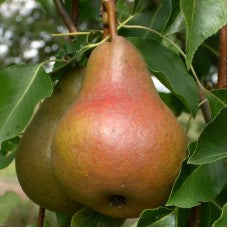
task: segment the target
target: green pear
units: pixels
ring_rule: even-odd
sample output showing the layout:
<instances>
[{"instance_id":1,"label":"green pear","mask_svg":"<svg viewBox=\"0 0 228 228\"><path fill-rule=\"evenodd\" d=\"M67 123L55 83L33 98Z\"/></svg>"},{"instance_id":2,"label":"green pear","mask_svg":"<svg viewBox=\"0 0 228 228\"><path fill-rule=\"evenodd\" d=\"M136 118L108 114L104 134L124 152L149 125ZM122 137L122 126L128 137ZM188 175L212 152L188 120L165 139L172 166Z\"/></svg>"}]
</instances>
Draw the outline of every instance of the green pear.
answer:
<instances>
[{"instance_id":1,"label":"green pear","mask_svg":"<svg viewBox=\"0 0 228 228\"><path fill-rule=\"evenodd\" d=\"M77 97L79 92L84 72L84 69L73 69L64 76L60 78L59 82L54 89L53 95L45 100L40 106L34 117L25 131L17 149L16 156L16 170L18 178L22 188L29 198L37 204L44 208L54 211L70 213L74 213L83 206L76 202L66 195L61 187L57 185L56 181L53 177L50 160L51 156L51 147L53 136L59 120Z\"/></svg>"},{"instance_id":2,"label":"green pear","mask_svg":"<svg viewBox=\"0 0 228 228\"><path fill-rule=\"evenodd\" d=\"M106 42L97 47L92 53L89 59L83 83L78 97L59 122L53 140L51 158L54 173L59 183L64 189L66 193L77 201L105 215L119 218L136 217L146 208L155 208L165 203L169 195L173 183L178 174L182 162L186 155L186 137L184 131L171 111L160 98L154 86L149 72L141 54L131 43L121 36L114 36L111 42Z\"/></svg>"}]
</instances>

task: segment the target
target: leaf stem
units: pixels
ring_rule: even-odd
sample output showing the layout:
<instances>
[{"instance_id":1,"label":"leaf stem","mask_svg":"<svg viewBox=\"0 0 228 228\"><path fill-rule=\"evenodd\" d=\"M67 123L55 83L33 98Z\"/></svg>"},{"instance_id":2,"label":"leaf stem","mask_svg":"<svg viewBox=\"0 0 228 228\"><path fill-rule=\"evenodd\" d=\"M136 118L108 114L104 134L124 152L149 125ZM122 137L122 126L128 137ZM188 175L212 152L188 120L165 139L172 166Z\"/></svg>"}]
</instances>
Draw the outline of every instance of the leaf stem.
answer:
<instances>
[{"instance_id":1,"label":"leaf stem","mask_svg":"<svg viewBox=\"0 0 228 228\"><path fill-rule=\"evenodd\" d=\"M87 35L91 33L91 31L87 31L81 32L77 31L79 32L62 33L55 33L50 35L57 37L66 36L72 35L70 36L79 35Z\"/></svg>"},{"instance_id":2,"label":"leaf stem","mask_svg":"<svg viewBox=\"0 0 228 228\"><path fill-rule=\"evenodd\" d=\"M218 202L213 201L210 202L212 203L220 210L224 209L217 203Z\"/></svg>"}]
</instances>

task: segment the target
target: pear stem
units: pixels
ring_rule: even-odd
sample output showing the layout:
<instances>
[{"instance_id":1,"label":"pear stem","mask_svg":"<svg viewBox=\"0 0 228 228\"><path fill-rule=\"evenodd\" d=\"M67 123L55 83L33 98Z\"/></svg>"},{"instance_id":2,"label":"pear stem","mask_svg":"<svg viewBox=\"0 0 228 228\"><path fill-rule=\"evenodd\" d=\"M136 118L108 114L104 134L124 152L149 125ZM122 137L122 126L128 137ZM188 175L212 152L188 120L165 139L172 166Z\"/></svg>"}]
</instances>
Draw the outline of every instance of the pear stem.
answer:
<instances>
[{"instance_id":1,"label":"pear stem","mask_svg":"<svg viewBox=\"0 0 228 228\"><path fill-rule=\"evenodd\" d=\"M220 50L218 75L217 88L226 88L227 86L227 25L226 25L224 26L223 26L220 32L220 40L219 42Z\"/></svg>"},{"instance_id":2,"label":"pear stem","mask_svg":"<svg viewBox=\"0 0 228 228\"><path fill-rule=\"evenodd\" d=\"M117 36L117 31L116 14L116 9L115 0L102 0L103 8L104 9L103 16L103 20L106 12L107 13L107 17L108 21L107 21L109 33L112 41L113 37ZM104 33L106 33L106 30L104 30Z\"/></svg>"},{"instance_id":3,"label":"pear stem","mask_svg":"<svg viewBox=\"0 0 228 228\"><path fill-rule=\"evenodd\" d=\"M37 224L38 227L43 227L44 225L45 210L45 208L39 207L38 221Z\"/></svg>"}]
</instances>

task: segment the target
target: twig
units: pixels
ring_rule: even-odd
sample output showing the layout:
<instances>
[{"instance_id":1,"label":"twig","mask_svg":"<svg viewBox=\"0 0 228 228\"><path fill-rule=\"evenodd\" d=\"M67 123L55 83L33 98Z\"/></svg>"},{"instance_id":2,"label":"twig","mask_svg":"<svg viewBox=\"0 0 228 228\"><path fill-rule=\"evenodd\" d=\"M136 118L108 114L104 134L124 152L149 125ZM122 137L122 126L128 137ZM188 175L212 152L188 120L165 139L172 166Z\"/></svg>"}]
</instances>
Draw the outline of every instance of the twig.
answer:
<instances>
[{"instance_id":1,"label":"twig","mask_svg":"<svg viewBox=\"0 0 228 228\"><path fill-rule=\"evenodd\" d=\"M108 28L111 39L115 36L117 35L117 30L116 15L116 11L115 0L102 0L102 2L104 7L104 11L107 12L108 24Z\"/></svg>"},{"instance_id":2,"label":"twig","mask_svg":"<svg viewBox=\"0 0 228 228\"><path fill-rule=\"evenodd\" d=\"M226 25L221 29L220 34L220 52L218 70L218 75L217 88L226 88L227 86L227 25Z\"/></svg>"},{"instance_id":3,"label":"twig","mask_svg":"<svg viewBox=\"0 0 228 228\"><path fill-rule=\"evenodd\" d=\"M77 30L76 26L75 26L73 21L71 17L68 14L64 8L63 4L61 0L54 0L54 2L58 11L64 22L70 32L76 32Z\"/></svg>"},{"instance_id":4,"label":"twig","mask_svg":"<svg viewBox=\"0 0 228 228\"><path fill-rule=\"evenodd\" d=\"M204 119L206 123L210 122L211 118L211 113L209 104L207 99L206 98L205 94L201 91L203 90L199 90L199 98L201 102L202 102L200 106Z\"/></svg>"},{"instance_id":5,"label":"twig","mask_svg":"<svg viewBox=\"0 0 228 228\"><path fill-rule=\"evenodd\" d=\"M191 212L189 220L187 226L192 227L197 227L199 226L200 218L200 207L198 206L194 207L191 209Z\"/></svg>"},{"instance_id":6,"label":"twig","mask_svg":"<svg viewBox=\"0 0 228 228\"><path fill-rule=\"evenodd\" d=\"M39 207L38 221L37 224L38 227L43 227L44 225L45 210L45 208Z\"/></svg>"},{"instance_id":7,"label":"twig","mask_svg":"<svg viewBox=\"0 0 228 228\"><path fill-rule=\"evenodd\" d=\"M79 13L78 4L78 0L71 0L72 2L72 6L71 17L74 24L77 29L78 23Z\"/></svg>"}]
</instances>

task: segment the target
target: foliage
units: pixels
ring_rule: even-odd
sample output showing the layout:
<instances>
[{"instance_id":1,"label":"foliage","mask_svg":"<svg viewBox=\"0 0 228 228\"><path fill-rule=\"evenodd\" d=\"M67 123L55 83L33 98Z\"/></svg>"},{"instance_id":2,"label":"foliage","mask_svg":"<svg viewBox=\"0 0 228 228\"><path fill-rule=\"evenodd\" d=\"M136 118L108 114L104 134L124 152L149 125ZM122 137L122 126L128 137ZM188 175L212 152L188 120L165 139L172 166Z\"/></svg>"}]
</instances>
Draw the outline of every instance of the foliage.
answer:
<instances>
[{"instance_id":1,"label":"foliage","mask_svg":"<svg viewBox=\"0 0 228 228\"><path fill-rule=\"evenodd\" d=\"M198 205L200 210L200 226L226 226L226 197L219 197L225 192L226 178L226 169L225 165L226 153L226 89L206 89L208 84L215 88L217 72L218 52L218 31L226 22L226 0L215 1L209 0L161 0L145 1L139 0L131 1L117 0L119 22L124 22L127 18L132 17L128 24L131 28L122 26L118 33L128 38L141 52L152 74L157 77L163 85L169 89L171 93L160 93L161 97L177 117L186 112L191 118L201 114L199 110L198 87L200 83L205 86L204 92L211 111L211 121L204 125L201 133L195 143L189 138L189 157L182 163L182 168L173 186L172 191L167 202L163 207L144 210L134 226L186 226L190 218L191 208ZM36 105L52 93L52 82L57 79L61 72L76 64L85 65L91 51L102 38L98 30L102 29L99 16L100 1L80 0L79 5L80 14L79 19L79 29L84 30L93 30L89 35L76 37L72 40L65 38L52 38L50 34L57 31L62 32L66 31L59 19L54 23L52 18L58 18L52 1L36 0L34 8L30 11L30 15L20 15L16 20L18 11L13 12L5 21L1 8L10 6L14 2L9 0L0 5L0 27L5 35L9 31L15 35L5 38L8 52L0 59L0 123L0 169L6 168L14 159L16 148L21 135L31 119ZM108 218L88 208L84 208L71 217L57 213L57 219L60 226L112 226L121 225L124 221ZM4 224L7 218L18 203L18 196L10 191L0 197L0 225ZM43 42L35 57L26 57L25 53L37 40ZM47 66L45 61L56 55L54 66L51 71L47 74ZM64 1L66 11L71 12L70 1ZM196 79L191 67L195 69L199 82ZM23 63L23 65L8 66L16 63ZM32 22L28 22L28 17L32 18ZM17 56L21 56L18 60Z\"/></svg>"}]
</instances>

